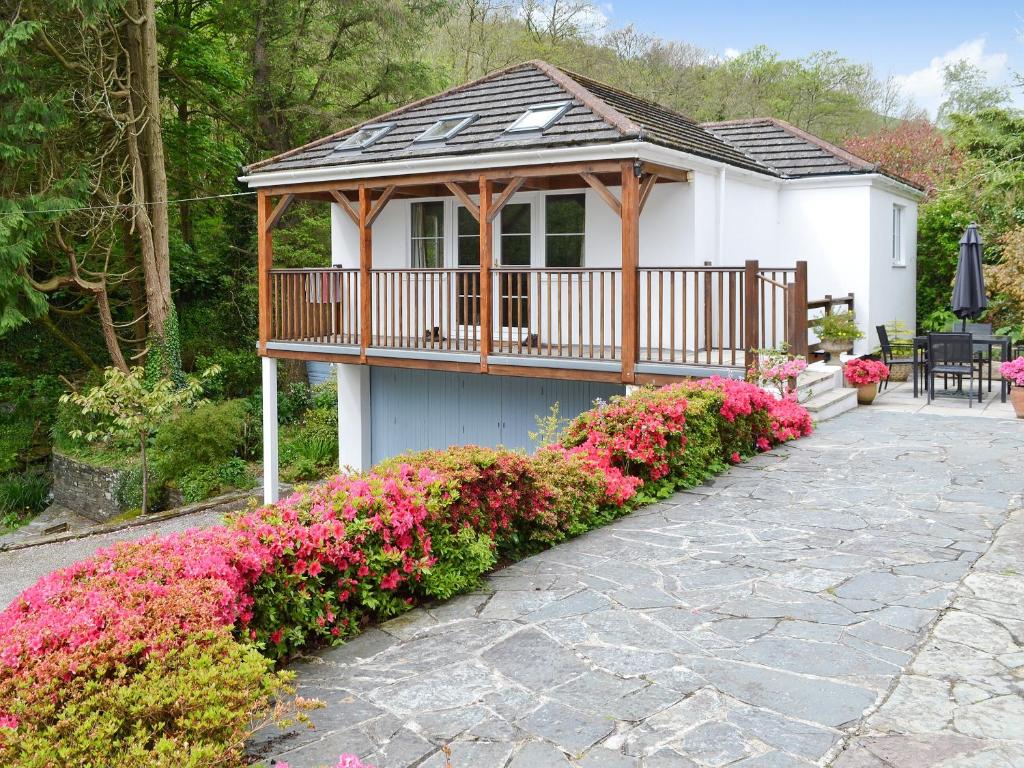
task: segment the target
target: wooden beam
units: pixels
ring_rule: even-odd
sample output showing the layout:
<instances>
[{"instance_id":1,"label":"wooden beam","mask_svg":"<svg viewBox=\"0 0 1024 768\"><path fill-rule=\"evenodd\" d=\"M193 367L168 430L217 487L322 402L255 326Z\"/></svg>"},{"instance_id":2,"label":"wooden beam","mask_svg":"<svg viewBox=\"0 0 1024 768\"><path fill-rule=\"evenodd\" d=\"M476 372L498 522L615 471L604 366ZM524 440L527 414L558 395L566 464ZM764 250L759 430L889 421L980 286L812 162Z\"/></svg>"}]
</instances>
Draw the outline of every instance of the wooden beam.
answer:
<instances>
[{"instance_id":1,"label":"wooden beam","mask_svg":"<svg viewBox=\"0 0 1024 768\"><path fill-rule=\"evenodd\" d=\"M684 183L691 182L693 177L692 171L675 168L673 167L644 161L642 164L643 172L655 174L664 180L669 180Z\"/></svg>"},{"instance_id":2,"label":"wooden beam","mask_svg":"<svg viewBox=\"0 0 1024 768\"><path fill-rule=\"evenodd\" d=\"M639 205L641 213L659 177L657 174L653 173L646 176L643 180L640 187L640 200Z\"/></svg>"},{"instance_id":3,"label":"wooden beam","mask_svg":"<svg viewBox=\"0 0 1024 768\"><path fill-rule=\"evenodd\" d=\"M360 279L359 304L360 308L360 360L365 363L366 357L366 350L369 345L371 332L371 303L370 299L371 285L372 253L372 229L370 225L371 203L370 190L362 184L359 188L359 233Z\"/></svg>"},{"instance_id":4,"label":"wooden beam","mask_svg":"<svg viewBox=\"0 0 1024 768\"><path fill-rule=\"evenodd\" d=\"M479 251L480 273L480 371L485 374L488 370L488 356L490 352L493 322L491 274L491 268L493 256L493 219L491 213L493 181L482 175L479 179L479 206L480 224Z\"/></svg>"},{"instance_id":5,"label":"wooden beam","mask_svg":"<svg viewBox=\"0 0 1024 768\"><path fill-rule=\"evenodd\" d=\"M617 216L622 216L622 206L620 202L611 192L604 183L593 174L588 172L583 172L580 175L587 183L609 206L614 211Z\"/></svg>"},{"instance_id":6,"label":"wooden beam","mask_svg":"<svg viewBox=\"0 0 1024 768\"><path fill-rule=\"evenodd\" d=\"M396 190L396 185L390 185L384 189L380 196L372 206L367 218L367 226L372 226L373 223L383 210L385 206L394 194Z\"/></svg>"},{"instance_id":7,"label":"wooden beam","mask_svg":"<svg viewBox=\"0 0 1024 768\"><path fill-rule=\"evenodd\" d=\"M268 231L274 228L295 198L295 194L285 193L281 198L277 205L269 215L265 223L265 227Z\"/></svg>"},{"instance_id":8,"label":"wooden beam","mask_svg":"<svg viewBox=\"0 0 1024 768\"><path fill-rule=\"evenodd\" d=\"M478 222L480 221L480 211L478 206L472 201L470 197L460 185L454 182L445 182L445 185L452 193L463 205Z\"/></svg>"},{"instance_id":9,"label":"wooden beam","mask_svg":"<svg viewBox=\"0 0 1024 768\"><path fill-rule=\"evenodd\" d=\"M760 337L759 320L760 316L759 299L759 280L758 276L759 264L757 260L746 260L744 275L744 301L743 305L744 317L744 336L745 366L748 370L757 363L757 356L756 351L760 346Z\"/></svg>"},{"instance_id":10,"label":"wooden beam","mask_svg":"<svg viewBox=\"0 0 1024 768\"><path fill-rule=\"evenodd\" d=\"M488 215L488 221L492 223L494 219L511 198L523 185L526 180L524 177L518 177L510 180L490 209Z\"/></svg>"},{"instance_id":11,"label":"wooden beam","mask_svg":"<svg viewBox=\"0 0 1024 768\"><path fill-rule=\"evenodd\" d=\"M272 252L272 236L271 229L267 226L271 213L270 194L261 189L257 194L258 242L258 323L259 351L262 356L266 353L266 344L271 334L270 275L273 261Z\"/></svg>"},{"instance_id":12,"label":"wooden beam","mask_svg":"<svg viewBox=\"0 0 1024 768\"><path fill-rule=\"evenodd\" d=\"M359 226L359 215L353 207L347 197L337 190L329 190L330 194L342 209L357 226Z\"/></svg>"},{"instance_id":13,"label":"wooden beam","mask_svg":"<svg viewBox=\"0 0 1024 768\"><path fill-rule=\"evenodd\" d=\"M621 165L621 187L622 191L621 216L622 317L622 341L621 379L623 383L632 384L635 378L635 367L639 351L639 235L640 197L639 180L635 175L632 161L624 161Z\"/></svg>"},{"instance_id":14,"label":"wooden beam","mask_svg":"<svg viewBox=\"0 0 1024 768\"><path fill-rule=\"evenodd\" d=\"M529 178L560 176L578 176L584 172L595 174L618 173L619 160L598 160L523 166L494 167L482 170L474 169L376 177L367 177L361 180L340 180L277 185L264 188L274 195L289 193L297 194L323 192L333 189L344 191L355 191L362 184L374 188L393 184L399 187L432 183L441 184L451 181L458 182L477 182L481 176L493 181L522 177Z\"/></svg>"}]
</instances>

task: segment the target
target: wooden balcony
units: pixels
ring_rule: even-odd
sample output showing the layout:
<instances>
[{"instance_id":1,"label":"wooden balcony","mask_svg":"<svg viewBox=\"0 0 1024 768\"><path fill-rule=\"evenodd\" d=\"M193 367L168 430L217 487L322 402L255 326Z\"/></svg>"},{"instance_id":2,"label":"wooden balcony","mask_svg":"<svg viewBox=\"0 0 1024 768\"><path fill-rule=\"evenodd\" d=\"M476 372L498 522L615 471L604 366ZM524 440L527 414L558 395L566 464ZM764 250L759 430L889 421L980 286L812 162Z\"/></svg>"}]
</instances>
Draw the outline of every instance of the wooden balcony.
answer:
<instances>
[{"instance_id":1,"label":"wooden balcony","mask_svg":"<svg viewBox=\"0 0 1024 768\"><path fill-rule=\"evenodd\" d=\"M640 216L656 184L690 184L690 171L644 162L620 159L464 171L444 171L383 178L289 185L259 190L258 206L260 323L259 346L261 355L360 364L427 368L508 375L578 378L633 384L715 374L741 376L758 348L788 344L798 354L807 350L807 264L767 269L754 260L735 267L657 267L640 265ZM591 188L620 222L621 249L617 266L563 269L498 266L494 258L495 218L520 189L574 189ZM479 229L479 267L430 269L384 268L374 263L372 227L389 200L399 197L420 198L452 195L476 221ZM358 228L358 268L276 269L273 264L272 232L295 198L331 203ZM465 184L475 187L473 200Z\"/></svg>"},{"instance_id":2,"label":"wooden balcony","mask_svg":"<svg viewBox=\"0 0 1024 768\"><path fill-rule=\"evenodd\" d=\"M341 362L495 372L509 374L621 380L629 344L623 343L625 329L636 328L634 380L654 381L681 376L741 375L751 360L751 350L788 343L795 352L807 351L806 269L803 263L791 268L765 268L751 261L742 267L639 267L636 274L637 309L630 319L622 268L564 269L494 267L490 272L491 331L487 335L481 322L484 278L479 268L405 269L371 269L366 293L358 268L270 269L268 351L269 355Z\"/></svg>"}]
</instances>

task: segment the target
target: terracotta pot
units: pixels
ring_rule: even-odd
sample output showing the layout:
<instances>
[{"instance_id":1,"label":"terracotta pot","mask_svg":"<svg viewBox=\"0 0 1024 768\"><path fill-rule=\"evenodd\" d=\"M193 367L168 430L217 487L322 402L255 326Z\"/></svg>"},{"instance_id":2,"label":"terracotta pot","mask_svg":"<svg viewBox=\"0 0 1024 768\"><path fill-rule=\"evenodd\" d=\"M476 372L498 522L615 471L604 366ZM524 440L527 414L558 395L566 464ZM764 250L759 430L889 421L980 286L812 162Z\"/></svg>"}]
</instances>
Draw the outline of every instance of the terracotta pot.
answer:
<instances>
[{"instance_id":1,"label":"terracotta pot","mask_svg":"<svg viewBox=\"0 0 1024 768\"><path fill-rule=\"evenodd\" d=\"M878 383L875 382L870 384L861 385L857 387L857 399L859 404L863 405L867 405L871 404L877 395L878 391Z\"/></svg>"},{"instance_id":2,"label":"terracotta pot","mask_svg":"<svg viewBox=\"0 0 1024 768\"><path fill-rule=\"evenodd\" d=\"M1009 398L1018 419L1024 419L1024 387L1011 386L1009 394Z\"/></svg>"}]
</instances>

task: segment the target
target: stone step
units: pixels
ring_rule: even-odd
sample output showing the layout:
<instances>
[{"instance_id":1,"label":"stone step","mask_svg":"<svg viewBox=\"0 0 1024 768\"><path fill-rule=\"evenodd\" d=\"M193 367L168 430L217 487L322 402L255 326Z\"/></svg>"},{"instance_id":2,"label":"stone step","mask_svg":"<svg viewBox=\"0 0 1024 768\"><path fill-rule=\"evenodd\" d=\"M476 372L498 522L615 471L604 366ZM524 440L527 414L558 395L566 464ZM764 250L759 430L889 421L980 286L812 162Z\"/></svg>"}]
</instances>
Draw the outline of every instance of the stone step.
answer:
<instances>
[{"instance_id":1,"label":"stone step","mask_svg":"<svg viewBox=\"0 0 1024 768\"><path fill-rule=\"evenodd\" d=\"M852 388L839 388L816 394L803 404L815 421L825 421L857 407L857 390Z\"/></svg>"},{"instance_id":2,"label":"stone step","mask_svg":"<svg viewBox=\"0 0 1024 768\"><path fill-rule=\"evenodd\" d=\"M833 366L826 366L815 364L804 371L797 379L797 398L799 402L804 403L816 396L843 386L839 367Z\"/></svg>"}]
</instances>

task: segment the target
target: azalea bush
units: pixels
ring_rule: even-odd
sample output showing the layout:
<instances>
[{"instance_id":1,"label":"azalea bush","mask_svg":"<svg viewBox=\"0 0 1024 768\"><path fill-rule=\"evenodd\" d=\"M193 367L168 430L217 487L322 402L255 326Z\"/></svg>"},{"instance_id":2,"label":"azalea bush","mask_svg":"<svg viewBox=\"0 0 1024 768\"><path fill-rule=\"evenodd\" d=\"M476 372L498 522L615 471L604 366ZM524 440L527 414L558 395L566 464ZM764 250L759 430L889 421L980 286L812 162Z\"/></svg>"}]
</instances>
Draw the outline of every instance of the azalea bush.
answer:
<instances>
[{"instance_id":1,"label":"azalea bush","mask_svg":"<svg viewBox=\"0 0 1024 768\"><path fill-rule=\"evenodd\" d=\"M757 350L757 358L755 363L751 365L747 372L748 380L766 386L774 387L782 398L789 390L790 381L796 379L807 367L806 359L801 356L790 356L787 345L777 349L763 349Z\"/></svg>"},{"instance_id":2,"label":"azalea bush","mask_svg":"<svg viewBox=\"0 0 1024 768\"><path fill-rule=\"evenodd\" d=\"M855 386L862 386L876 383L888 377L890 372L888 366L879 361L865 358L851 360L846 363L844 373L847 381Z\"/></svg>"},{"instance_id":3,"label":"azalea bush","mask_svg":"<svg viewBox=\"0 0 1024 768\"><path fill-rule=\"evenodd\" d=\"M1019 357L1014 360L1002 362L999 367L1000 375L1017 387L1024 387L1024 357Z\"/></svg>"},{"instance_id":4,"label":"azalea bush","mask_svg":"<svg viewBox=\"0 0 1024 768\"><path fill-rule=\"evenodd\" d=\"M312 704L290 696L290 676L272 668L301 649L342 642L368 624L394 616L423 601L444 599L471 589L500 560L512 560L609 522L638 505L698 482L732 462L811 432L811 417L791 396L780 399L749 382L717 378L644 390L600 404L570 422L559 440L530 454L470 446L401 456L359 475L339 475L270 506L238 513L224 526L121 544L41 579L0 614L0 765L242 766L241 746L255 723L303 719ZM361 765L351 755L338 765Z\"/></svg>"}]
</instances>

